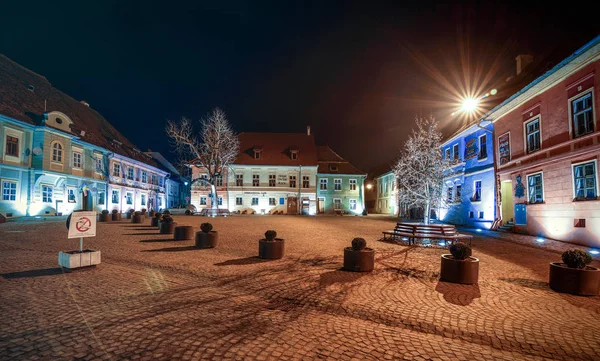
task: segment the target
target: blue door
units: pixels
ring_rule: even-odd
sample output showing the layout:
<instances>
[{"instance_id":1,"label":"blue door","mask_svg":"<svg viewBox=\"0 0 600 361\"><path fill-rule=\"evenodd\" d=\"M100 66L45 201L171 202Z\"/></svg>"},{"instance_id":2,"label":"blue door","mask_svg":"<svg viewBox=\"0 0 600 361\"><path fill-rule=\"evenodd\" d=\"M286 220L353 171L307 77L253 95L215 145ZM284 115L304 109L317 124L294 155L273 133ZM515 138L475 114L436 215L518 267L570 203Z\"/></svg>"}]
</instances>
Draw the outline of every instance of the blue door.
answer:
<instances>
[{"instance_id":1,"label":"blue door","mask_svg":"<svg viewBox=\"0 0 600 361\"><path fill-rule=\"evenodd\" d=\"M515 207L515 224L520 225L525 225L527 224L526 219L526 204L516 204Z\"/></svg>"}]
</instances>

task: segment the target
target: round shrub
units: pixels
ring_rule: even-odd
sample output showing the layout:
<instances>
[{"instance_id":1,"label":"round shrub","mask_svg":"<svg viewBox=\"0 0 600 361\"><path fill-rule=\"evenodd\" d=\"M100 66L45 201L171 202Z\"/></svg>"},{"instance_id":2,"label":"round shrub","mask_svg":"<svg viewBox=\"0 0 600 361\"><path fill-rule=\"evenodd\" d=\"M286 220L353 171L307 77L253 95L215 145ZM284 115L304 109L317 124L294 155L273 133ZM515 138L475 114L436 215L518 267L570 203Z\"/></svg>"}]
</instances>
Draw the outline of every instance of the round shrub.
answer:
<instances>
[{"instance_id":1,"label":"round shrub","mask_svg":"<svg viewBox=\"0 0 600 361\"><path fill-rule=\"evenodd\" d=\"M562 255L562 259L565 264L570 268L574 268L581 269L585 268L587 264L589 264L592 260L591 255L586 252L579 250L575 249L571 249L566 251Z\"/></svg>"},{"instance_id":2,"label":"round shrub","mask_svg":"<svg viewBox=\"0 0 600 361\"><path fill-rule=\"evenodd\" d=\"M200 225L200 229L205 233L209 233L213 228L212 224L210 223L203 223Z\"/></svg>"},{"instance_id":3,"label":"round shrub","mask_svg":"<svg viewBox=\"0 0 600 361\"><path fill-rule=\"evenodd\" d=\"M140 211L136 211L135 210L134 215L138 216L142 214Z\"/></svg>"},{"instance_id":4,"label":"round shrub","mask_svg":"<svg viewBox=\"0 0 600 361\"><path fill-rule=\"evenodd\" d=\"M112 214L117 214L120 212L116 209L113 209L112 212Z\"/></svg>"},{"instance_id":5,"label":"round shrub","mask_svg":"<svg viewBox=\"0 0 600 361\"><path fill-rule=\"evenodd\" d=\"M269 241L273 241L277 235L277 232L274 230L269 230L265 232L265 239Z\"/></svg>"},{"instance_id":6,"label":"round shrub","mask_svg":"<svg viewBox=\"0 0 600 361\"><path fill-rule=\"evenodd\" d=\"M452 244L449 248L449 249L453 257L458 260L464 260L469 257L471 256L472 252L471 248L467 245L466 244L461 242L459 242Z\"/></svg>"},{"instance_id":7,"label":"round shrub","mask_svg":"<svg viewBox=\"0 0 600 361\"><path fill-rule=\"evenodd\" d=\"M102 210L102 212L101 213L105 215L110 213L109 212L108 210Z\"/></svg>"},{"instance_id":8,"label":"round shrub","mask_svg":"<svg viewBox=\"0 0 600 361\"><path fill-rule=\"evenodd\" d=\"M161 219L162 214L160 212L156 212L155 214L154 212L154 218Z\"/></svg>"},{"instance_id":9,"label":"round shrub","mask_svg":"<svg viewBox=\"0 0 600 361\"><path fill-rule=\"evenodd\" d=\"M358 237L356 238L355 238L351 241L352 247L353 250L358 251L366 248L366 241L364 238L360 238Z\"/></svg>"},{"instance_id":10,"label":"round shrub","mask_svg":"<svg viewBox=\"0 0 600 361\"><path fill-rule=\"evenodd\" d=\"M173 218L168 215L164 215L161 222L163 223L167 223L168 224L173 223Z\"/></svg>"},{"instance_id":11,"label":"round shrub","mask_svg":"<svg viewBox=\"0 0 600 361\"><path fill-rule=\"evenodd\" d=\"M141 211L142 213L146 213L147 211L147 209L146 208L142 208Z\"/></svg>"},{"instance_id":12,"label":"round shrub","mask_svg":"<svg viewBox=\"0 0 600 361\"><path fill-rule=\"evenodd\" d=\"M171 214L169 210L164 210L163 213L164 214L170 215Z\"/></svg>"},{"instance_id":13,"label":"round shrub","mask_svg":"<svg viewBox=\"0 0 600 361\"><path fill-rule=\"evenodd\" d=\"M133 214L135 213L135 210L134 209L130 209L129 211L128 209L128 213Z\"/></svg>"}]
</instances>

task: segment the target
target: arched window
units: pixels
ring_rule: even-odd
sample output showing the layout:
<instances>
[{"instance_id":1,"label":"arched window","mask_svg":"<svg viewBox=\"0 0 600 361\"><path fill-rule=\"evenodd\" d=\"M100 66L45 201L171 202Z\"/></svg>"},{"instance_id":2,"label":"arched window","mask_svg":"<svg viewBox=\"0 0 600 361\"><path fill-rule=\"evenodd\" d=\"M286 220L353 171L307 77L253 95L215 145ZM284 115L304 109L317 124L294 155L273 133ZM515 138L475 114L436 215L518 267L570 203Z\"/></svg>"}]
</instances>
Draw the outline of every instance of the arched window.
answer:
<instances>
[{"instance_id":1,"label":"arched window","mask_svg":"<svg viewBox=\"0 0 600 361\"><path fill-rule=\"evenodd\" d=\"M57 142L54 142L52 146L52 161L60 163L62 163L63 148L61 143Z\"/></svg>"}]
</instances>

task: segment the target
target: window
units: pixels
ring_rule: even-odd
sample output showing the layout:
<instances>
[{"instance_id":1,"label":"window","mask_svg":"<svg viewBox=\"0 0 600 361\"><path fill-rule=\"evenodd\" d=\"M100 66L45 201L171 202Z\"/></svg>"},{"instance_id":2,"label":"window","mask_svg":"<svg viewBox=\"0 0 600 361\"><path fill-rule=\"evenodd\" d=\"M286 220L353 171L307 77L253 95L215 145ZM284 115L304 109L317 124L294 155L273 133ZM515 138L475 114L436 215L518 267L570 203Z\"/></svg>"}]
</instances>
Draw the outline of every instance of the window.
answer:
<instances>
[{"instance_id":1,"label":"window","mask_svg":"<svg viewBox=\"0 0 600 361\"><path fill-rule=\"evenodd\" d=\"M133 203L133 201L132 196L133 196L131 192L127 192L126 195L126 202L128 205L132 205Z\"/></svg>"},{"instance_id":2,"label":"window","mask_svg":"<svg viewBox=\"0 0 600 361\"><path fill-rule=\"evenodd\" d=\"M68 196L68 202L71 203L76 203L75 189L70 188L70 189L67 190Z\"/></svg>"},{"instance_id":3,"label":"window","mask_svg":"<svg viewBox=\"0 0 600 361\"><path fill-rule=\"evenodd\" d=\"M481 160L486 159L487 157L487 145L486 147L487 139L487 135L484 134L479 137L479 154L478 159Z\"/></svg>"},{"instance_id":4,"label":"window","mask_svg":"<svg viewBox=\"0 0 600 361\"><path fill-rule=\"evenodd\" d=\"M337 172L338 170L338 166L333 164L330 164L329 166L329 170L332 171L333 171Z\"/></svg>"},{"instance_id":5,"label":"window","mask_svg":"<svg viewBox=\"0 0 600 361\"><path fill-rule=\"evenodd\" d=\"M254 187L258 187L260 184L260 175L258 174L253 174L253 179L252 186Z\"/></svg>"},{"instance_id":6,"label":"window","mask_svg":"<svg viewBox=\"0 0 600 361\"><path fill-rule=\"evenodd\" d=\"M6 150L5 154L10 156L14 156L17 157L19 153L19 149L18 145L19 139L16 137L11 136L7 135L6 138Z\"/></svg>"},{"instance_id":7,"label":"window","mask_svg":"<svg viewBox=\"0 0 600 361\"><path fill-rule=\"evenodd\" d=\"M452 147L453 157L453 161L458 162L459 160L459 148L458 144L454 144Z\"/></svg>"},{"instance_id":8,"label":"window","mask_svg":"<svg viewBox=\"0 0 600 361\"><path fill-rule=\"evenodd\" d=\"M82 153L80 152L75 152L74 150L73 155L73 168L81 169L82 167Z\"/></svg>"},{"instance_id":9,"label":"window","mask_svg":"<svg viewBox=\"0 0 600 361\"><path fill-rule=\"evenodd\" d=\"M479 213L479 219L483 219L484 217L484 213L485 212L481 211Z\"/></svg>"},{"instance_id":10,"label":"window","mask_svg":"<svg viewBox=\"0 0 600 361\"><path fill-rule=\"evenodd\" d=\"M217 205L218 204L220 206L222 206L223 200L223 198L222 197L218 197Z\"/></svg>"},{"instance_id":11,"label":"window","mask_svg":"<svg viewBox=\"0 0 600 361\"><path fill-rule=\"evenodd\" d=\"M103 169L103 162L102 158L94 158L95 172L98 173L102 173Z\"/></svg>"},{"instance_id":12,"label":"window","mask_svg":"<svg viewBox=\"0 0 600 361\"><path fill-rule=\"evenodd\" d=\"M541 139L540 126L540 122L539 117L525 124L526 132L526 141L527 153L531 153L540 149L541 149Z\"/></svg>"},{"instance_id":13,"label":"window","mask_svg":"<svg viewBox=\"0 0 600 361\"><path fill-rule=\"evenodd\" d=\"M258 199L257 197L253 197L251 201L251 205L258 205Z\"/></svg>"},{"instance_id":14,"label":"window","mask_svg":"<svg viewBox=\"0 0 600 361\"><path fill-rule=\"evenodd\" d=\"M450 148L446 148L448 149L445 149L445 157L446 161L450 161Z\"/></svg>"},{"instance_id":15,"label":"window","mask_svg":"<svg viewBox=\"0 0 600 361\"><path fill-rule=\"evenodd\" d=\"M290 156L292 160L297 160L297 155L298 157L297 151L293 151L295 150L291 151Z\"/></svg>"},{"instance_id":16,"label":"window","mask_svg":"<svg viewBox=\"0 0 600 361\"><path fill-rule=\"evenodd\" d=\"M113 176L118 177L122 176L121 175L121 168L120 164L116 163L113 163Z\"/></svg>"},{"instance_id":17,"label":"window","mask_svg":"<svg viewBox=\"0 0 600 361\"><path fill-rule=\"evenodd\" d=\"M43 185L42 188L42 202L47 203L52 203L53 201L52 196L53 194L53 190L52 186Z\"/></svg>"},{"instance_id":18,"label":"window","mask_svg":"<svg viewBox=\"0 0 600 361\"><path fill-rule=\"evenodd\" d=\"M220 174L216 176L215 181L215 185L218 187L222 187L223 185L223 178L221 174Z\"/></svg>"},{"instance_id":19,"label":"window","mask_svg":"<svg viewBox=\"0 0 600 361\"><path fill-rule=\"evenodd\" d=\"M276 204L276 198L269 198L269 205L271 206L275 206Z\"/></svg>"},{"instance_id":20,"label":"window","mask_svg":"<svg viewBox=\"0 0 600 361\"><path fill-rule=\"evenodd\" d=\"M350 202L350 210L351 210L355 211L357 208L357 200L353 199L352 199L348 202Z\"/></svg>"},{"instance_id":21,"label":"window","mask_svg":"<svg viewBox=\"0 0 600 361\"><path fill-rule=\"evenodd\" d=\"M322 190L327 190L328 179L324 178L321 178L320 181L320 185L319 189Z\"/></svg>"},{"instance_id":22,"label":"window","mask_svg":"<svg viewBox=\"0 0 600 361\"><path fill-rule=\"evenodd\" d=\"M304 188L308 188L310 187L310 183L309 176L303 176L303 183L302 187Z\"/></svg>"},{"instance_id":23,"label":"window","mask_svg":"<svg viewBox=\"0 0 600 361\"><path fill-rule=\"evenodd\" d=\"M294 175L290 175L289 178L289 187L291 188L295 188L296 186L296 176Z\"/></svg>"},{"instance_id":24,"label":"window","mask_svg":"<svg viewBox=\"0 0 600 361\"><path fill-rule=\"evenodd\" d=\"M282 196L279 200L279 204L282 205L286 204L285 203L285 200Z\"/></svg>"},{"instance_id":25,"label":"window","mask_svg":"<svg viewBox=\"0 0 600 361\"><path fill-rule=\"evenodd\" d=\"M471 211L469 213L469 218L473 219L474 217L474 213L475 212Z\"/></svg>"},{"instance_id":26,"label":"window","mask_svg":"<svg viewBox=\"0 0 600 361\"><path fill-rule=\"evenodd\" d=\"M62 163L62 156L63 148L61 143L57 142L55 142L52 147L52 161L60 163Z\"/></svg>"},{"instance_id":27,"label":"window","mask_svg":"<svg viewBox=\"0 0 600 361\"><path fill-rule=\"evenodd\" d=\"M349 186L351 191L356 191L357 187L357 180L355 179L350 179L349 182Z\"/></svg>"},{"instance_id":28,"label":"window","mask_svg":"<svg viewBox=\"0 0 600 361\"><path fill-rule=\"evenodd\" d=\"M206 205L207 203L207 198L203 196L201 196L200 199L200 205Z\"/></svg>"},{"instance_id":29,"label":"window","mask_svg":"<svg viewBox=\"0 0 600 361\"><path fill-rule=\"evenodd\" d=\"M334 179L334 190L337 191L341 191L342 185L342 179Z\"/></svg>"},{"instance_id":30,"label":"window","mask_svg":"<svg viewBox=\"0 0 600 361\"><path fill-rule=\"evenodd\" d=\"M119 191L117 190L112 190L112 203L114 204L118 204L120 199Z\"/></svg>"},{"instance_id":31,"label":"window","mask_svg":"<svg viewBox=\"0 0 600 361\"><path fill-rule=\"evenodd\" d=\"M579 98L572 101L571 106L573 127L573 131L574 137L577 137L593 132L594 130L593 110L592 105L592 94L591 92Z\"/></svg>"},{"instance_id":32,"label":"window","mask_svg":"<svg viewBox=\"0 0 600 361\"><path fill-rule=\"evenodd\" d=\"M241 186L239 187L243 186L243 174L236 174L236 186Z\"/></svg>"},{"instance_id":33,"label":"window","mask_svg":"<svg viewBox=\"0 0 600 361\"><path fill-rule=\"evenodd\" d=\"M342 204L341 199L337 198L335 199L334 200L334 209L336 210L340 210L342 208Z\"/></svg>"},{"instance_id":34,"label":"window","mask_svg":"<svg viewBox=\"0 0 600 361\"><path fill-rule=\"evenodd\" d=\"M236 205L240 206L243 205L243 198L241 197L236 197Z\"/></svg>"},{"instance_id":35,"label":"window","mask_svg":"<svg viewBox=\"0 0 600 361\"><path fill-rule=\"evenodd\" d=\"M447 190L447 202L450 203L452 202L453 192L453 187L449 187Z\"/></svg>"},{"instance_id":36,"label":"window","mask_svg":"<svg viewBox=\"0 0 600 361\"><path fill-rule=\"evenodd\" d=\"M538 174L528 175L527 177L529 200L529 204L542 203L543 201L543 186L542 173L536 173Z\"/></svg>"},{"instance_id":37,"label":"window","mask_svg":"<svg viewBox=\"0 0 600 361\"><path fill-rule=\"evenodd\" d=\"M481 201L481 181L475 181L474 187L475 189L474 195L472 201Z\"/></svg>"},{"instance_id":38,"label":"window","mask_svg":"<svg viewBox=\"0 0 600 361\"><path fill-rule=\"evenodd\" d=\"M276 185L276 175L274 174L269 174L269 187L275 187Z\"/></svg>"},{"instance_id":39,"label":"window","mask_svg":"<svg viewBox=\"0 0 600 361\"><path fill-rule=\"evenodd\" d=\"M592 199L596 199L597 195L596 172L596 162L590 162L588 163L576 165L573 167L574 171L574 180L575 196L576 200Z\"/></svg>"},{"instance_id":40,"label":"window","mask_svg":"<svg viewBox=\"0 0 600 361\"><path fill-rule=\"evenodd\" d=\"M98 205L104 205L105 203L105 192L98 192Z\"/></svg>"},{"instance_id":41,"label":"window","mask_svg":"<svg viewBox=\"0 0 600 361\"><path fill-rule=\"evenodd\" d=\"M16 194L17 182L13 181L6 181L6 180L2 182L2 200L5 201L16 201Z\"/></svg>"},{"instance_id":42,"label":"window","mask_svg":"<svg viewBox=\"0 0 600 361\"><path fill-rule=\"evenodd\" d=\"M143 194L141 196L141 205L144 206L146 205L146 196L147 195Z\"/></svg>"},{"instance_id":43,"label":"window","mask_svg":"<svg viewBox=\"0 0 600 361\"><path fill-rule=\"evenodd\" d=\"M151 180L153 185L157 185L158 183L157 176L156 174L152 174L151 176Z\"/></svg>"},{"instance_id":44,"label":"window","mask_svg":"<svg viewBox=\"0 0 600 361\"><path fill-rule=\"evenodd\" d=\"M254 150L254 159L261 159L261 155L262 151L260 150Z\"/></svg>"},{"instance_id":45,"label":"window","mask_svg":"<svg viewBox=\"0 0 600 361\"><path fill-rule=\"evenodd\" d=\"M147 183L147 178L148 180L147 173L146 171L142 171L141 174L141 179L142 183Z\"/></svg>"},{"instance_id":46,"label":"window","mask_svg":"<svg viewBox=\"0 0 600 361\"><path fill-rule=\"evenodd\" d=\"M132 180L134 179L134 168L132 167L128 167L127 170L127 179Z\"/></svg>"},{"instance_id":47,"label":"window","mask_svg":"<svg viewBox=\"0 0 600 361\"><path fill-rule=\"evenodd\" d=\"M456 185L456 197L455 201L458 202L460 202L461 198L461 187L462 189L461 185Z\"/></svg>"}]
</instances>

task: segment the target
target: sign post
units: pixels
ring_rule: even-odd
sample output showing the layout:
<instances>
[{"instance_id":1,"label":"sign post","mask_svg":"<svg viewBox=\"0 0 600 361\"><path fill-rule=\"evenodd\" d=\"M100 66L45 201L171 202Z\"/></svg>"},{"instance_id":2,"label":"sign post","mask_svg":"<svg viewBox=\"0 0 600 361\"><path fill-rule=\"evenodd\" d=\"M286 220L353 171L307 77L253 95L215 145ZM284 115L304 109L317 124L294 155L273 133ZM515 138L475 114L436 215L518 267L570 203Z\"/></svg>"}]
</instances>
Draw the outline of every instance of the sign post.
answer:
<instances>
[{"instance_id":1,"label":"sign post","mask_svg":"<svg viewBox=\"0 0 600 361\"><path fill-rule=\"evenodd\" d=\"M100 251L87 249L84 252L83 245L83 237L96 237L96 212L92 211L76 211L71 214L67 220L68 239L79 238L79 250L75 251L59 252L59 257L58 261L59 265L69 269L95 265L100 263Z\"/></svg>"}]
</instances>

